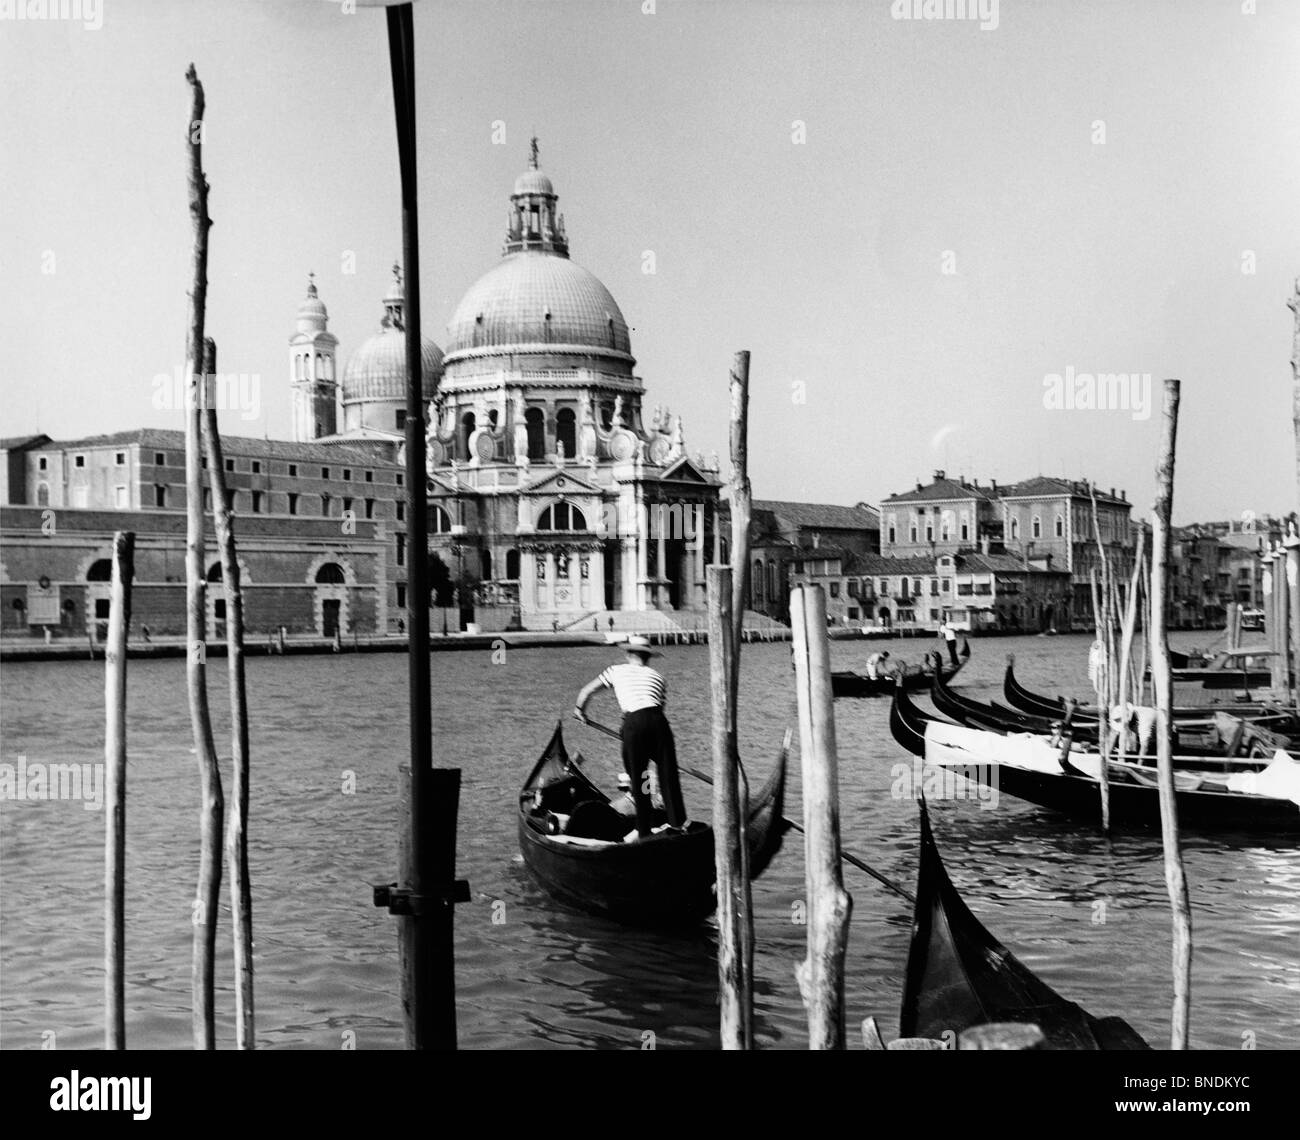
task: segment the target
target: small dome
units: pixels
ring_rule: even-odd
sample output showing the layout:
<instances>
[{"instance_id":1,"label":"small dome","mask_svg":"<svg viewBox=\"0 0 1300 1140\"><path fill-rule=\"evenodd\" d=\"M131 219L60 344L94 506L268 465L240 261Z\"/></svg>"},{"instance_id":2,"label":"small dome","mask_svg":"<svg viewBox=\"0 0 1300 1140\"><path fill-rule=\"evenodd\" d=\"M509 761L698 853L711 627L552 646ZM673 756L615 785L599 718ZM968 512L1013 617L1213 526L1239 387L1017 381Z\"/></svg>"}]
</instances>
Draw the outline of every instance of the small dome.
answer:
<instances>
[{"instance_id":1,"label":"small dome","mask_svg":"<svg viewBox=\"0 0 1300 1140\"><path fill-rule=\"evenodd\" d=\"M306 296L298 308L297 321L298 330L304 332L321 331L325 329L328 316L326 307L319 297L314 281L314 274L309 274L309 281Z\"/></svg>"},{"instance_id":2,"label":"small dome","mask_svg":"<svg viewBox=\"0 0 1300 1140\"><path fill-rule=\"evenodd\" d=\"M406 391L406 336L404 331L390 325L361 344L348 360L342 383L342 398L345 403L372 400L404 400ZM431 339L422 336L423 394L425 399L432 399L437 391L442 372L443 352Z\"/></svg>"},{"instance_id":3,"label":"small dome","mask_svg":"<svg viewBox=\"0 0 1300 1140\"><path fill-rule=\"evenodd\" d=\"M513 196L536 194L554 197L555 193L552 182L546 174L539 170L530 168L519 176L514 185Z\"/></svg>"},{"instance_id":4,"label":"small dome","mask_svg":"<svg viewBox=\"0 0 1300 1140\"><path fill-rule=\"evenodd\" d=\"M627 323L611 293L594 275L565 257L532 251L510 254L472 285L458 305L448 325L448 354L475 349L529 345L581 346L630 355L631 349Z\"/></svg>"}]
</instances>

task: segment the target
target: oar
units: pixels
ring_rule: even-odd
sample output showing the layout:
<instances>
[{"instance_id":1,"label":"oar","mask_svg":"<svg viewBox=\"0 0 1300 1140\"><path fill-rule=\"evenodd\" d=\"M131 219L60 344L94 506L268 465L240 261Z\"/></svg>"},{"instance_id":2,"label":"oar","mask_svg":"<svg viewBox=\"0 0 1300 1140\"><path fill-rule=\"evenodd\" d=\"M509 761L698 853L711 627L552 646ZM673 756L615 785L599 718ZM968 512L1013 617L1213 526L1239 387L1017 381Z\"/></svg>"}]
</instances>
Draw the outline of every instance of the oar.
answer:
<instances>
[{"instance_id":1,"label":"oar","mask_svg":"<svg viewBox=\"0 0 1300 1140\"><path fill-rule=\"evenodd\" d=\"M916 900L915 895L880 872L852 853L841 849L840 854L842 860L864 872L893 892L913 904ZM614 739L621 740L621 735L618 731L598 722L588 719L574 717L582 723ZM714 782L711 776L695 768L679 764L681 770L711 786ZM803 826L788 817L782 817L785 824L792 829L801 834L805 833ZM789 735L787 730L787 749Z\"/></svg>"}]
</instances>

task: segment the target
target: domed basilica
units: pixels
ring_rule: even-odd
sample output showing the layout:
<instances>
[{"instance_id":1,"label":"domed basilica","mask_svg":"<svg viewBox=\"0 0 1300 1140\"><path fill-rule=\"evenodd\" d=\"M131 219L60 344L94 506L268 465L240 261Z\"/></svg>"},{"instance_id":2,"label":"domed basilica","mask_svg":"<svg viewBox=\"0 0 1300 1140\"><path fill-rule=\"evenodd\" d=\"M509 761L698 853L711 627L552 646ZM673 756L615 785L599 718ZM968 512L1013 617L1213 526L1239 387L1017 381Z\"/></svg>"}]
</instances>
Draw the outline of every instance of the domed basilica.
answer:
<instances>
[{"instance_id":1,"label":"domed basilica","mask_svg":"<svg viewBox=\"0 0 1300 1140\"><path fill-rule=\"evenodd\" d=\"M423 347L431 547L478 608L510 607L526 628L647 625L647 619L620 619L620 612L705 611L705 561L722 556L718 463L685 453L681 418L657 407L647 420L626 320L614 298L597 277L571 260L565 223L551 179L539 169L535 139L529 166L513 185L502 259L467 290L449 320L445 352L426 338ZM310 283L290 345L295 440L366 445L397 454L405 431L405 343L401 271L394 266L394 282L383 302L382 328L351 355L339 385L335 378L336 339L328 332L325 308Z\"/></svg>"}]
</instances>

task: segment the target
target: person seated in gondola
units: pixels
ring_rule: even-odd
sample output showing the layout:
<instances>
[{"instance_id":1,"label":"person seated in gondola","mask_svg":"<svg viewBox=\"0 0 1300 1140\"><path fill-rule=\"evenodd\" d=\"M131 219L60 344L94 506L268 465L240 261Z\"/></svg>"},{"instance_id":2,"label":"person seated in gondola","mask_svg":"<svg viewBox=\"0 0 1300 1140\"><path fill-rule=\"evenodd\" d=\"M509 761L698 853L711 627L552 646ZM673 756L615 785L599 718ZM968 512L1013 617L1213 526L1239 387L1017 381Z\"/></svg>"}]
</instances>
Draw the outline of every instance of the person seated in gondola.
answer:
<instances>
[{"instance_id":1,"label":"person seated in gondola","mask_svg":"<svg viewBox=\"0 0 1300 1140\"><path fill-rule=\"evenodd\" d=\"M622 756L635 806L636 829L627 839L650 836L653 829L653 807L650 792L648 771L651 764L655 766L669 826L684 830L688 823L682 797L673 735L664 711L666 699L666 681L660 673L649 665L649 659L660 655L652 650L646 638L634 635L628 638L624 646L626 661L606 669L582 689L577 697L574 711L579 720L586 721L585 706L600 688L612 688L623 714L621 728Z\"/></svg>"},{"instance_id":2,"label":"person seated in gondola","mask_svg":"<svg viewBox=\"0 0 1300 1140\"><path fill-rule=\"evenodd\" d=\"M870 654L866 663L866 672L868 677L872 679L883 679L896 676L900 670L899 663L893 659L888 651L881 651Z\"/></svg>"}]
</instances>

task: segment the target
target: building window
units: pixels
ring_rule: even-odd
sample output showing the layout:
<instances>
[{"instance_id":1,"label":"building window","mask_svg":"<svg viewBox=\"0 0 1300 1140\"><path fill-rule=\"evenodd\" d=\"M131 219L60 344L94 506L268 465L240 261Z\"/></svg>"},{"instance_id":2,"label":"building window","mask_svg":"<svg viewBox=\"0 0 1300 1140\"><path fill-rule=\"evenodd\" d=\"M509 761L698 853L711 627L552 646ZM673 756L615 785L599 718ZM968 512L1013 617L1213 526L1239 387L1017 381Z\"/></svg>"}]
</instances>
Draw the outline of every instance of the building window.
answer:
<instances>
[{"instance_id":1,"label":"building window","mask_svg":"<svg viewBox=\"0 0 1300 1140\"><path fill-rule=\"evenodd\" d=\"M163 485L155 485L155 507L164 508L167 506L167 487Z\"/></svg>"},{"instance_id":2,"label":"building window","mask_svg":"<svg viewBox=\"0 0 1300 1140\"><path fill-rule=\"evenodd\" d=\"M832 581L829 585L830 598L838 598L840 595L840 583L836 581Z\"/></svg>"},{"instance_id":3,"label":"building window","mask_svg":"<svg viewBox=\"0 0 1300 1140\"><path fill-rule=\"evenodd\" d=\"M969 526L966 522L962 522L960 528L960 537L962 541L968 541L969 537Z\"/></svg>"},{"instance_id":4,"label":"building window","mask_svg":"<svg viewBox=\"0 0 1300 1140\"><path fill-rule=\"evenodd\" d=\"M452 524L448 512L440 506L434 505L430 507L430 533L450 533Z\"/></svg>"},{"instance_id":5,"label":"building window","mask_svg":"<svg viewBox=\"0 0 1300 1140\"><path fill-rule=\"evenodd\" d=\"M848 579L847 591L848 597L855 598L859 597L859 587L857 579Z\"/></svg>"},{"instance_id":6,"label":"building window","mask_svg":"<svg viewBox=\"0 0 1300 1140\"><path fill-rule=\"evenodd\" d=\"M254 474L261 474L261 462L257 460L251 460L251 472Z\"/></svg>"},{"instance_id":7,"label":"building window","mask_svg":"<svg viewBox=\"0 0 1300 1140\"><path fill-rule=\"evenodd\" d=\"M576 417L574 411L568 407L559 410L556 418L557 444L563 446L566 457L573 458L576 454Z\"/></svg>"},{"instance_id":8,"label":"building window","mask_svg":"<svg viewBox=\"0 0 1300 1140\"><path fill-rule=\"evenodd\" d=\"M255 490L251 492L251 513L262 513L263 492Z\"/></svg>"},{"instance_id":9,"label":"building window","mask_svg":"<svg viewBox=\"0 0 1300 1140\"><path fill-rule=\"evenodd\" d=\"M235 472L235 461L232 457L225 460L225 470L228 472Z\"/></svg>"},{"instance_id":10,"label":"building window","mask_svg":"<svg viewBox=\"0 0 1300 1140\"><path fill-rule=\"evenodd\" d=\"M287 510L289 515L297 515L298 511L298 503L299 495L296 493L288 493L287 498Z\"/></svg>"},{"instance_id":11,"label":"building window","mask_svg":"<svg viewBox=\"0 0 1300 1140\"><path fill-rule=\"evenodd\" d=\"M395 426L397 430L401 431L405 429L406 419L406 409L398 409L395 414Z\"/></svg>"},{"instance_id":12,"label":"building window","mask_svg":"<svg viewBox=\"0 0 1300 1140\"><path fill-rule=\"evenodd\" d=\"M46 457L43 456L38 458L38 471L46 471L48 466L48 462Z\"/></svg>"},{"instance_id":13,"label":"building window","mask_svg":"<svg viewBox=\"0 0 1300 1140\"><path fill-rule=\"evenodd\" d=\"M344 496L342 499L342 509L345 514L352 511L353 507L353 498Z\"/></svg>"},{"instance_id":14,"label":"building window","mask_svg":"<svg viewBox=\"0 0 1300 1140\"><path fill-rule=\"evenodd\" d=\"M342 473L342 477L344 481L351 481L352 477L352 473L351 469L344 468Z\"/></svg>"},{"instance_id":15,"label":"building window","mask_svg":"<svg viewBox=\"0 0 1300 1140\"><path fill-rule=\"evenodd\" d=\"M365 482L369 483L373 483L373 471L367 470L364 474Z\"/></svg>"},{"instance_id":16,"label":"building window","mask_svg":"<svg viewBox=\"0 0 1300 1140\"><path fill-rule=\"evenodd\" d=\"M544 413L540 408L532 407L525 412L525 418L529 460L542 460L545 456L545 436Z\"/></svg>"},{"instance_id":17,"label":"building window","mask_svg":"<svg viewBox=\"0 0 1300 1140\"><path fill-rule=\"evenodd\" d=\"M519 550L511 549L506 553L505 576L507 580L515 581L519 579L520 559Z\"/></svg>"},{"instance_id":18,"label":"building window","mask_svg":"<svg viewBox=\"0 0 1300 1140\"><path fill-rule=\"evenodd\" d=\"M322 516L329 517L330 513L331 497L329 493L323 493L321 496L321 512Z\"/></svg>"},{"instance_id":19,"label":"building window","mask_svg":"<svg viewBox=\"0 0 1300 1140\"><path fill-rule=\"evenodd\" d=\"M889 586L888 579L882 577L879 581L879 594L882 596L888 596L889 590Z\"/></svg>"},{"instance_id":20,"label":"building window","mask_svg":"<svg viewBox=\"0 0 1300 1140\"><path fill-rule=\"evenodd\" d=\"M366 498L365 501L365 519L373 519L374 515L375 499Z\"/></svg>"},{"instance_id":21,"label":"building window","mask_svg":"<svg viewBox=\"0 0 1300 1140\"><path fill-rule=\"evenodd\" d=\"M297 477L298 473L298 469L297 464L288 464L288 475L291 477Z\"/></svg>"},{"instance_id":22,"label":"building window","mask_svg":"<svg viewBox=\"0 0 1300 1140\"><path fill-rule=\"evenodd\" d=\"M154 460L155 466L166 466L166 457L165 453L155 453Z\"/></svg>"},{"instance_id":23,"label":"building window","mask_svg":"<svg viewBox=\"0 0 1300 1140\"><path fill-rule=\"evenodd\" d=\"M1037 539L1041 538L1041 520L1039 516L1034 516L1032 520L1032 533L1034 538Z\"/></svg>"},{"instance_id":24,"label":"building window","mask_svg":"<svg viewBox=\"0 0 1300 1140\"><path fill-rule=\"evenodd\" d=\"M914 596L920 596L922 593L922 580L918 578L915 578L912 583Z\"/></svg>"},{"instance_id":25,"label":"building window","mask_svg":"<svg viewBox=\"0 0 1300 1140\"><path fill-rule=\"evenodd\" d=\"M932 522L927 522L925 533L927 542L933 542L934 538L934 526Z\"/></svg>"},{"instance_id":26,"label":"building window","mask_svg":"<svg viewBox=\"0 0 1300 1140\"><path fill-rule=\"evenodd\" d=\"M858 607L848 607L847 614L848 620L852 621L856 621L860 619L860 611Z\"/></svg>"},{"instance_id":27,"label":"building window","mask_svg":"<svg viewBox=\"0 0 1300 1140\"><path fill-rule=\"evenodd\" d=\"M401 566L405 565L406 545L406 538L405 534L399 534L395 536L396 565Z\"/></svg>"},{"instance_id":28,"label":"building window","mask_svg":"<svg viewBox=\"0 0 1300 1140\"><path fill-rule=\"evenodd\" d=\"M120 467L122 466L126 466L126 452L115 452L115 465Z\"/></svg>"},{"instance_id":29,"label":"building window","mask_svg":"<svg viewBox=\"0 0 1300 1140\"><path fill-rule=\"evenodd\" d=\"M774 601L778 599L780 595L778 584L778 564L774 561L768 562L768 596Z\"/></svg>"},{"instance_id":30,"label":"building window","mask_svg":"<svg viewBox=\"0 0 1300 1140\"><path fill-rule=\"evenodd\" d=\"M584 514L577 507L565 502L560 502L544 510L538 520L537 529L545 531L582 531L588 529Z\"/></svg>"},{"instance_id":31,"label":"building window","mask_svg":"<svg viewBox=\"0 0 1300 1140\"><path fill-rule=\"evenodd\" d=\"M398 608L402 609L406 608L406 594L407 588L405 583L397 583L396 588L396 603Z\"/></svg>"},{"instance_id":32,"label":"building window","mask_svg":"<svg viewBox=\"0 0 1300 1140\"><path fill-rule=\"evenodd\" d=\"M330 467L321 467L321 478L324 480L330 480Z\"/></svg>"},{"instance_id":33,"label":"building window","mask_svg":"<svg viewBox=\"0 0 1300 1140\"><path fill-rule=\"evenodd\" d=\"M1010 531L1012 540L1015 540L1019 538L1019 519L1013 517L1011 520L1011 526Z\"/></svg>"},{"instance_id":34,"label":"building window","mask_svg":"<svg viewBox=\"0 0 1300 1140\"><path fill-rule=\"evenodd\" d=\"M406 503L402 500L397 500L395 503L395 512L396 521L401 522L405 520L405 509Z\"/></svg>"},{"instance_id":35,"label":"building window","mask_svg":"<svg viewBox=\"0 0 1300 1140\"><path fill-rule=\"evenodd\" d=\"M346 584L346 576L341 566L336 563L325 563L318 570L315 577L315 583L325 585L339 585Z\"/></svg>"},{"instance_id":36,"label":"building window","mask_svg":"<svg viewBox=\"0 0 1300 1140\"><path fill-rule=\"evenodd\" d=\"M892 546L896 541L896 533L894 525L890 525L888 528L888 541Z\"/></svg>"},{"instance_id":37,"label":"building window","mask_svg":"<svg viewBox=\"0 0 1300 1140\"><path fill-rule=\"evenodd\" d=\"M940 591L939 579L935 578L931 578L929 581L930 589L930 596L937 596Z\"/></svg>"},{"instance_id":38,"label":"building window","mask_svg":"<svg viewBox=\"0 0 1300 1140\"><path fill-rule=\"evenodd\" d=\"M398 472L396 475L396 486L400 487L404 486L404 473Z\"/></svg>"},{"instance_id":39,"label":"building window","mask_svg":"<svg viewBox=\"0 0 1300 1140\"><path fill-rule=\"evenodd\" d=\"M128 488L122 484L115 487L115 506L118 508L125 508L129 506L128 493Z\"/></svg>"},{"instance_id":40,"label":"building window","mask_svg":"<svg viewBox=\"0 0 1300 1140\"><path fill-rule=\"evenodd\" d=\"M917 543L918 531L917 525L914 521L909 528L909 539L911 543Z\"/></svg>"},{"instance_id":41,"label":"building window","mask_svg":"<svg viewBox=\"0 0 1300 1140\"><path fill-rule=\"evenodd\" d=\"M1058 514L1055 519L1055 537L1060 538L1064 537L1064 520L1062 516Z\"/></svg>"},{"instance_id":42,"label":"building window","mask_svg":"<svg viewBox=\"0 0 1300 1140\"><path fill-rule=\"evenodd\" d=\"M941 588L943 594L951 594L952 580L944 577Z\"/></svg>"},{"instance_id":43,"label":"building window","mask_svg":"<svg viewBox=\"0 0 1300 1140\"><path fill-rule=\"evenodd\" d=\"M85 468L85 454L81 455L76 455L74 458L74 467L79 468Z\"/></svg>"},{"instance_id":44,"label":"building window","mask_svg":"<svg viewBox=\"0 0 1300 1140\"><path fill-rule=\"evenodd\" d=\"M206 512L210 512L212 508L212 498L210 488L205 487L203 490L203 510Z\"/></svg>"},{"instance_id":45,"label":"building window","mask_svg":"<svg viewBox=\"0 0 1300 1140\"><path fill-rule=\"evenodd\" d=\"M751 584L756 602L761 602L765 600L765 581L763 571L763 564L761 560L754 559L751 580Z\"/></svg>"}]
</instances>

